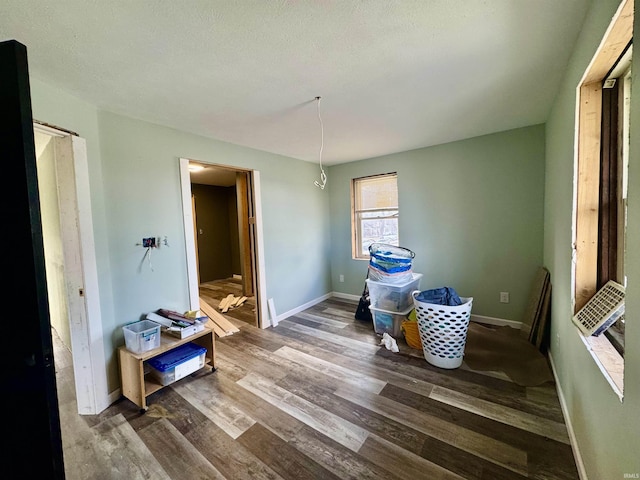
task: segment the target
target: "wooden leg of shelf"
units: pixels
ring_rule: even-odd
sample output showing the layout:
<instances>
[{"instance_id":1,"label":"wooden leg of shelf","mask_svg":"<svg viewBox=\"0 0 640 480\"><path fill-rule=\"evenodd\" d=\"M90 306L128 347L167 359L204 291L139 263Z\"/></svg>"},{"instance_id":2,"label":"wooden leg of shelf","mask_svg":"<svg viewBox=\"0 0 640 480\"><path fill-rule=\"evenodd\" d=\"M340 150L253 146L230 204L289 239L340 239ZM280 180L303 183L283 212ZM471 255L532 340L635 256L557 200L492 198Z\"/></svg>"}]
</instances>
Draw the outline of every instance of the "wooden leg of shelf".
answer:
<instances>
[{"instance_id":1,"label":"wooden leg of shelf","mask_svg":"<svg viewBox=\"0 0 640 480\"><path fill-rule=\"evenodd\" d=\"M120 349L120 362L121 374L122 394L141 408L146 410L146 398L144 379L143 362L124 351Z\"/></svg>"},{"instance_id":2,"label":"wooden leg of shelf","mask_svg":"<svg viewBox=\"0 0 640 480\"><path fill-rule=\"evenodd\" d=\"M215 371L215 335L212 330L209 335L202 336L194 340L195 343L207 349L206 357L211 360L207 361L212 367Z\"/></svg>"}]
</instances>

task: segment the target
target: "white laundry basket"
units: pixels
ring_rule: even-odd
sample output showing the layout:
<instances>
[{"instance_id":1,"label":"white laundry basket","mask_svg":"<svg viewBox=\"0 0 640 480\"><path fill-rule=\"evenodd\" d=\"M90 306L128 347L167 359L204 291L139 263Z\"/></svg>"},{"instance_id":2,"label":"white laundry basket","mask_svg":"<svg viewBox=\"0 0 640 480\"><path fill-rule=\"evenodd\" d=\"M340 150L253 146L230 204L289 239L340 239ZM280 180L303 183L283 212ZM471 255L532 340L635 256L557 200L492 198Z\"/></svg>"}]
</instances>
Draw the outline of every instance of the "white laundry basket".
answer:
<instances>
[{"instance_id":1,"label":"white laundry basket","mask_svg":"<svg viewBox=\"0 0 640 480\"><path fill-rule=\"evenodd\" d=\"M473 297L460 297L463 303L457 306L450 306L417 301L416 296L421 292L417 290L412 292L420 336L425 360L429 363L440 368L451 369L458 368L462 363L472 305Z\"/></svg>"}]
</instances>

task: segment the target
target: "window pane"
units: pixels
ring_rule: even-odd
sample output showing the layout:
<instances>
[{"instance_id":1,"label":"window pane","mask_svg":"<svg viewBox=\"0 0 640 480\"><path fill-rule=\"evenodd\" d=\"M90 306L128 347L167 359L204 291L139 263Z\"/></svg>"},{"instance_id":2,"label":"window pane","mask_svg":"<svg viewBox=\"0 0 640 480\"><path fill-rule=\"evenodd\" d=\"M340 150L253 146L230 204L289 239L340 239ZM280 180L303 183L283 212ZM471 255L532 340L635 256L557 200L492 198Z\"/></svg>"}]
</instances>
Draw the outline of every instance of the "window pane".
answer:
<instances>
[{"instance_id":1,"label":"window pane","mask_svg":"<svg viewBox=\"0 0 640 480\"><path fill-rule=\"evenodd\" d=\"M357 199L356 208L358 210L388 208L398 208L398 199L396 175L384 176L357 180L357 186L356 197Z\"/></svg>"},{"instance_id":2,"label":"window pane","mask_svg":"<svg viewBox=\"0 0 640 480\"><path fill-rule=\"evenodd\" d=\"M398 222L397 218L385 218L387 219L376 218L370 219L364 217L361 221L362 242L361 243L362 248L361 253L367 257L369 254L369 246L373 243L384 243L399 246L398 227Z\"/></svg>"}]
</instances>

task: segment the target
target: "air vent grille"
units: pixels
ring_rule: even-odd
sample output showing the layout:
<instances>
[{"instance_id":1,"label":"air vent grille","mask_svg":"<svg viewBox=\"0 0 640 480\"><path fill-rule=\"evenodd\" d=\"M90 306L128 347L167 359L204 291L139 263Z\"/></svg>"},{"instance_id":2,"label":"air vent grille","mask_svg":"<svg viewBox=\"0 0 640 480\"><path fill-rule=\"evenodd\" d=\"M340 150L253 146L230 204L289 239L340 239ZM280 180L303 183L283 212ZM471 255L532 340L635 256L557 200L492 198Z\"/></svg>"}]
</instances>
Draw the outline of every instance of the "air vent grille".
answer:
<instances>
[{"instance_id":1,"label":"air vent grille","mask_svg":"<svg viewBox=\"0 0 640 480\"><path fill-rule=\"evenodd\" d=\"M609 281L593 296L573 318L574 322L585 336L598 336L616 321L620 316L624 314L625 302L624 304L625 290L623 286L613 281Z\"/></svg>"}]
</instances>

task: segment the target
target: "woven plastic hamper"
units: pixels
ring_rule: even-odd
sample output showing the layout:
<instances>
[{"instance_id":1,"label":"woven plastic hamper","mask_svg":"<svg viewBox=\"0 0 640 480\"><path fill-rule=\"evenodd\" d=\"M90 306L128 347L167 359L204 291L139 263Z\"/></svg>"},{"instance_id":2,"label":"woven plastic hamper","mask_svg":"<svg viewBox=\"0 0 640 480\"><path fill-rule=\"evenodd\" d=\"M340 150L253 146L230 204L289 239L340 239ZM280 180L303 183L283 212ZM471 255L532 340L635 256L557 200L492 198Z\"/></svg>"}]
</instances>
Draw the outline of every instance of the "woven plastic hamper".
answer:
<instances>
[{"instance_id":1,"label":"woven plastic hamper","mask_svg":"<svg viewBox=\"0 0 640 480\"><path fill-rule=\"evenodd\" d=\"M448 369L458 368L462 364L473 299L473 297L460 297L463 303L457 306L451 306L420 302L415 297L421 292L417 290L412 292L424 357L427 362L437 367Z\"/></svg>"}]
</instances>

